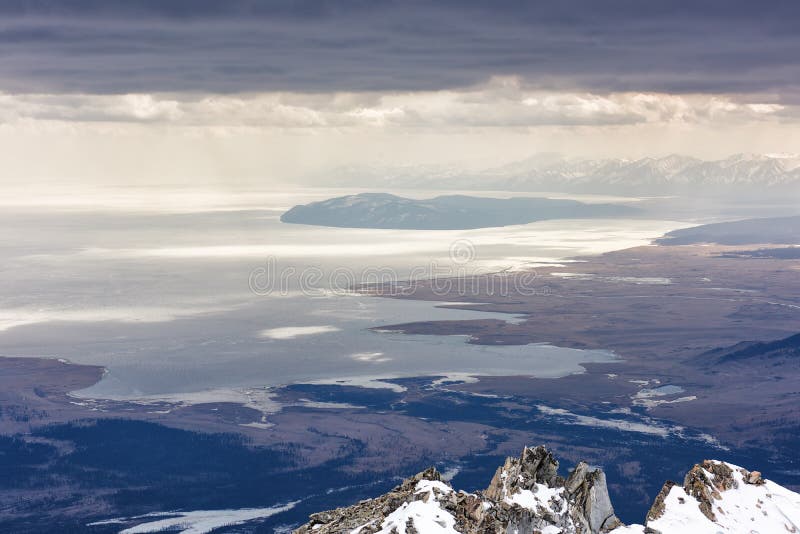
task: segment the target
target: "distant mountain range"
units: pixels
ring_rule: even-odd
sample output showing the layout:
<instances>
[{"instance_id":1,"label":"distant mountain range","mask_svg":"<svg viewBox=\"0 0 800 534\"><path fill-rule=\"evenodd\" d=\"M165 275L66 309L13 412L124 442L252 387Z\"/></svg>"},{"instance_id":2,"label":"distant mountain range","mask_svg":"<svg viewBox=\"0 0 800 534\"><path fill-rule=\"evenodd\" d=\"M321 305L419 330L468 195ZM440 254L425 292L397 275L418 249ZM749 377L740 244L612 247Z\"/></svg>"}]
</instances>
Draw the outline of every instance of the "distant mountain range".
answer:
<instances>
[{"instance_id":1,"label":"distant mountain range","mask_svg":"<svg viewBox=\"0 0 800 534\"><path fill-rule=\"evenodd\" d=\"M658 158L626 159L590 159L568 158L553 154L540 154L531 158L480 171L463 171L443 166L410 166L380 167L358 166L338 168L315 179L317 183L340 186L368 186L372 187L528 191L566 191L651 194L682 192L752 189L757 191L786 189L800 190L800 154L738 154L722 160L706 161L687 156L673 155Z\"/></svg>"},{"instance_id":2,"label":"distant mountain range","mask_svg":"<svg viewBox=\"0 0 800 534\"><path fill-rule=\"evenodd\" d=\"M575 201L543 198L518 198L502 199L452 195L423 200L410 199L383 193L364 193L355 195L350 195L293 207L281 216L281 222L335 227L393 229L440 230L469 229L515 225L550 219L610 217L634 216L640 211L630 206L607 204L587 204Z\"/></svg>"}]
</instances>

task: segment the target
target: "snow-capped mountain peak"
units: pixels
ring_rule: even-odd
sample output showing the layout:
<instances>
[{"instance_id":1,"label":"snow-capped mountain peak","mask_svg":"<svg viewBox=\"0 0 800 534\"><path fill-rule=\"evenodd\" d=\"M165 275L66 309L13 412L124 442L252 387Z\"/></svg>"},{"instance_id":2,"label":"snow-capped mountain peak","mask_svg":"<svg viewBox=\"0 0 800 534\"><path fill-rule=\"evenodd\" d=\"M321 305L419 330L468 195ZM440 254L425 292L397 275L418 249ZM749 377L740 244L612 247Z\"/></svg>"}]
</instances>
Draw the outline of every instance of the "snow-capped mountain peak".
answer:
<instances>
[{"instance_id":1,"label":"snow-capped mountain peak","mask_svg":"<svg viewBox=\"0 0 800 534\"><path fill-rule=\"evenodd\" d=\"M790 188L794 191L800 187L800 154L756 154L744 153L717 160L707 161L677 154L636 159L603 159L569 158L549 153L539 155L480 171L460 171L454 168L426 167L401 167L379 170L375 168L348 168L332 173L329 178L338 185L360 185L441 189L457 189L527 191L572 191L614 193L643 192L649 194L692 192L701 189L729 191L733 188L761 191L765 189Z\"/></svg>"},{"instance_id":2,"label":"snow-capped mountain peak","mask_svg":"<svg viewBox=\"0 0 800 534\"><path fill-rule=\"evenodd\" d=\"M520 458L508 458L495 474L487 489L473 493L457 492L432 468L409 479L385 495L345 508L315 514L294 534L478 534L502 532L556 534L768 534L800 531L800 495L763 478L760 473L719 461L707 460L694 466L686 475L683 486L668 481L654 501L644 524L623 525L615 515L607 490L604 472L580 462L566 479L558 475L558 463L549 451L541 447L525 448Z\"/></svg>"}]
</instances>

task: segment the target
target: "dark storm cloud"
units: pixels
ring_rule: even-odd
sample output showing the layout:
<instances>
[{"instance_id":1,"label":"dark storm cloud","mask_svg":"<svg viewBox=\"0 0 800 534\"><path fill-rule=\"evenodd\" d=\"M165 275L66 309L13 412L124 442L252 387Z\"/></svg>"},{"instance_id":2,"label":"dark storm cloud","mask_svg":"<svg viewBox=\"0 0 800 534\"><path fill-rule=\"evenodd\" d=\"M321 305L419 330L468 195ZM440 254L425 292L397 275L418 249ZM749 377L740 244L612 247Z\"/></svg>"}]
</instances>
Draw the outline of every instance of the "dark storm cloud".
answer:
<instances>
[{"instance_id":1,"label":"dark storm cloud","mask_svg":"<svg viewBox=\"0 0 800 534\"><path fill-rule=\"evenodd\" d=\"M228 92L283 90L312 92L338 90L409 90L457 87L480 82L494 75L517 75L540 88L688 92L773 93L784 101L796 100L800 83L800 2L600 0L531 2L454 0L444 2L386 1L124 0L0 1L0 90L16 92L78 92L101 93L177 91Z\"/></svg>"}]
</instances>

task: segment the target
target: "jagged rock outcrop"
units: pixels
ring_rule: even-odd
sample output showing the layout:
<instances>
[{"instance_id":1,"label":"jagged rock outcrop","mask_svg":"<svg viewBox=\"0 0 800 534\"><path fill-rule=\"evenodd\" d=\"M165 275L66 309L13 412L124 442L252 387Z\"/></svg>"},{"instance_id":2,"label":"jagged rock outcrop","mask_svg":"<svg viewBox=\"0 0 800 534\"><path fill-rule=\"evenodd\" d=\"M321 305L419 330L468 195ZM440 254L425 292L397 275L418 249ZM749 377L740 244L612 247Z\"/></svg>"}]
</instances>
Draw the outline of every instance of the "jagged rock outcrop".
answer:
<instances>
[{"instance_id":1,"label":"jagged rock outcrop","mask_svg":"<svg viewBox=\"0 0 800 534\"><path fill-rule=\"evenodd\" d=\"M607 489L605 475L602 470L596 469L590 471L587 463L581 462L571 474L566 483L566 489L573 503L573 509L572 513L574 524L580 524L582 528L581 532L608 532L622 524L614 513L613 507Z\"/></svg>"},{"instance_id":2,"label":"jagged rock outcrop","mask_svg":"<svg viewBox=\"0 0 800 534\"><path fill-rule=\"evenodd\" d=\"M800 495L762 478L758 471L749 471L728 463L708 460L693 467L686 475L683 486L668 481L656 498L647 516L645 525L622 525L615 515L607 490L604 472L580 462L566 479L558 475L558 462L548 450L541 447L525 448L520 458L508 458L495 474L486 490L470 493L454 490L435 469L431 468L408 479L385 495L345 508L313 514L308 523L296 530L295 534L600 534L645 534L800 533Z\"/></svg>"},{"instance_id":3,"label":"jagged rock outcrop","mask_svg":"<svg viewBox=\"0 0 800 534\"><path fill-rule=\"evenodd\" d=\"M579 464L566 480L558 474L558 462L545 447L525 448L520 458L509 458L497 471L486 490L474 493L457 492L441 480L439 473L430 469L408 479L392 491L376 499L361 502L351 507L312 515L308 524L297 530L297 534L318 533L390 534L435 533L451 534L552 533L598 534L609 532L621 524L614 514L608 494L604 474L598 469L591 470L585 463Z\"/></svg>"}]
</instances>

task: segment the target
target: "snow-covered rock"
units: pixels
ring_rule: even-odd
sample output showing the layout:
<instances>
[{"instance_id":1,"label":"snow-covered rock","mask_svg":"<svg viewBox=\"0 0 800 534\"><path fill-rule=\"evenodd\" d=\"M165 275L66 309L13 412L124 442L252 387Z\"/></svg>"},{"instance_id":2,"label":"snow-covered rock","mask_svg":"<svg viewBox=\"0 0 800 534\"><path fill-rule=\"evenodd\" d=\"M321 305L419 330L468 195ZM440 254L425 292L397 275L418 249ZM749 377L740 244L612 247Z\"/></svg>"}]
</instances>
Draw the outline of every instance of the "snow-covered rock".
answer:
<instances>
[{"instance_id":1,"label":"snow-covered rock","mask_svg":"<svg viewBox=\"0 0 800 534\"><path fill-rule=\"evenodd\" d=\"M683 486L668 481L655 500L643 525L622 525L615 515L607 490L604 473L581 462L565 479L558 475L558 461L542 446L524 449L520 458L510 458L498 469L486 490L470 493L455 491L433 467L407 480L387 494L349 507L312 515L309 522L298 529L295 534L527 534L717 534L740 533L759 534L800 532L800 495L762 478L760 473L723 462L708 460L693 467L685 477Z\"/></svg>"},{"instance_id":2,"label":"snow-covered rock","mask_svg":"<svg viewBox=\"0 0 800 534\"><path fill-rule=\"evenodd\" d=\"M800 495L770 481L763 479L758 471L752 471L724 462L708 460L693 467L686 476L683 486L667 482L659 494L648 515L646 526L651 532L664 534L681 533L713 534L724 533L746 533L751 534L792 533L800 531Z\"/></svg>"},{"instance_id":3,"label":"snow-covered rock","mask_svg":"<svg viewBox=\"0 0 800 534\"><path fill-rule=\"evenodd\" d=\"M383 496L345 508L313 515L309 523L297 530L298 534L318 533L390 534L515 533L594 533L607 532L620 525L611 505L602 471L590 468L584 463L579 464L566 480L558 474L558 463L544 447L525 448L520 458L508 458L503 466L498 469L487 489L476 493L457 492L444 482L436 470L430 469L413 477Z\"/></svg>"}]
</instances>

